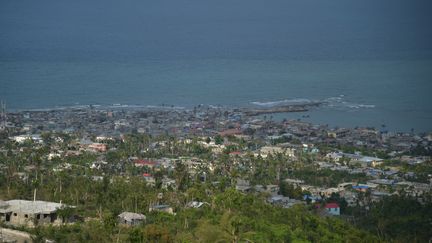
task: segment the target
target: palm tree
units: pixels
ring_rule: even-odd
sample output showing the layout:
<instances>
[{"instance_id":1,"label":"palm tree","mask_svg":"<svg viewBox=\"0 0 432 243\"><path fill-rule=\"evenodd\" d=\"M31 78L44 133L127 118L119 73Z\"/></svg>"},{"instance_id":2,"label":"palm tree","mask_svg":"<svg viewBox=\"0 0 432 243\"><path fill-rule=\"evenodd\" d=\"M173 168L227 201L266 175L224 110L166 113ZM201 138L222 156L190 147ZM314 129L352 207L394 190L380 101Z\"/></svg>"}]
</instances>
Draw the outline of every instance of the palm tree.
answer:
<instances>
[{"instance_id":1,"label":"palm tree","mask_svg":"<svg viewBox=\"0 0 432 243\"><path fill-rule=\"evenodd\" d=\"M244 232L241 228L243 227L241 227L244 223L241 217L238 216L233 214L233 213L228 211L224 213L220 221L220 226L225 233L224 236L225 239L222 239L226 242L230 242L235 243L242 241L250 242L254 242L253 241L249 239L256 233L252 231L250 231Z\"/></svg>"}]
</instances>

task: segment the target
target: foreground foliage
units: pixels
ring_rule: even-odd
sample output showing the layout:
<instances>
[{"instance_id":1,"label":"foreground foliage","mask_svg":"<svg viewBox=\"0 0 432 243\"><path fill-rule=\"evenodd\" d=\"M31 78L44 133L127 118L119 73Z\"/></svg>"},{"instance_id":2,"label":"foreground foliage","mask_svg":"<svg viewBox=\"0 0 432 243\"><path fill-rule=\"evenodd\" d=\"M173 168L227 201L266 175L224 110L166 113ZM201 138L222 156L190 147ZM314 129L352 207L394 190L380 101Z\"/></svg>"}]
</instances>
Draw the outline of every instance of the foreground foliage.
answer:
<instances>
[{"instance_id":1,"label":"foreground foliage","mask_svg":"<svg viewBox=\"0 0 432 243\"><path fill-rule=\"evenodd\" d=\"M117 225L115 218L111 212L107 212L101 221L97 220L59 227L51 227L39 228L36 233L46 238L55 240L59 242L109 242L113 241L124 242L378 242L378 238L364 231L359 230L339 219L326 217L322 218L315 215L302 206L286 209L271 206L264 203L260 198L250 195L245 195L230 189L215 196L211 204L205 208L179 210L176 216L163 213L154 213L148 214L147 223L137 227L125 227Z\"/></svg>"}]
</instances>

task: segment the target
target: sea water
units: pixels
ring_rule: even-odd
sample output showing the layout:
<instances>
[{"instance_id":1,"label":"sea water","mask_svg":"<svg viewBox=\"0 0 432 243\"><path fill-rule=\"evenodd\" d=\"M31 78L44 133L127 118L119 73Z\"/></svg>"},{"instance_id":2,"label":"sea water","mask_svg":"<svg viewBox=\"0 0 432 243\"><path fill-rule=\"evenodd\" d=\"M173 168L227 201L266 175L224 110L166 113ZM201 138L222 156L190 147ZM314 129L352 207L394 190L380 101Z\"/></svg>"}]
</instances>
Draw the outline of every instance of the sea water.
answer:
<instances>
[{"instance_id":1,"label":"sea water","mask_svg":"<svg viewBox=\"0 0 432 243\"><path fill-rule=\"evenodd\" d=\"M201 104L206 104L243 107L269 107L278 105L301 104L318 101L324 103L320 106L304 113L289 113L274 115L280 118L298 119L335 126L374 126L379 128L384 126L388 129L406 131L413 129L417 131L428 131L432 129L432 110L430 93L432 89L432 61L327 61L242 60L207 59L203 60L150 61L129 63L123 62L0 62L2 86L0 97L6 101L11 109L46 108L82 104L171 105L191 107Z\"/></svg>"}]
</instances>

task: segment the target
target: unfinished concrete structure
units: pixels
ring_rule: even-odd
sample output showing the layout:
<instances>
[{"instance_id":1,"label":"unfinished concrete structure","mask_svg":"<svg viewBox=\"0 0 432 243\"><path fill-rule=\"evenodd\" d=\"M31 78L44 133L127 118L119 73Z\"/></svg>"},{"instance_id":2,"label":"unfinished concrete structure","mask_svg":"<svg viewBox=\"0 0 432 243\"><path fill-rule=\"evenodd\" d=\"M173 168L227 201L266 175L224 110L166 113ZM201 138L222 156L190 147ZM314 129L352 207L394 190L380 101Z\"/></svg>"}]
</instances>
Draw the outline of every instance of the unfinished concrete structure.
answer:
<instances>
[{"instance_id":1,"label":"unfinished concrete structure","mask_svg":"<svg viewBox=\"0 0 432 243\"><path fill-rule=\"evenodd\" d=\"M118 214L118 219L119 223L126 225L133 226L138 225L146 221L146 216L142 214L135 213L129 212L124 212L119 215Z\"/></svg>"},{"instance_id":2,"label":"unfinished concrete structure","mask_svg":"<svg viewBox=\"0 0 432 243\"><path fill-rule=\"evenodd\" d=\"M32 227L36 225L43 224L59 224L64 223L62 218L58 217L57 210L67 205L59 203L40 201L16 200L11 200L9 201L0 201L0 221L16 226L27 226Z\"/></svg>"}]
</instances>

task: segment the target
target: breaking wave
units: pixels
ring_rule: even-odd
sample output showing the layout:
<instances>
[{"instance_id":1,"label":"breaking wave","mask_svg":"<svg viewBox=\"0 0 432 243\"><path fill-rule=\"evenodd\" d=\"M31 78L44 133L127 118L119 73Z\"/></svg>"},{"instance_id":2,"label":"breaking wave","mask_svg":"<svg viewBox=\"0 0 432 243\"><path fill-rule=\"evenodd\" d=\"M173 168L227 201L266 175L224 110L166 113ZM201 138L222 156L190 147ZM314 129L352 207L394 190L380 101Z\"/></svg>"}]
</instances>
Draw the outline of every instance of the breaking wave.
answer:
<instances>
[{"instance_id":1,"label":"breaking wave","mask_svg":"<svg viewBox=\"0 0 432 243\"><path fill-rule=\"evenodd\" d=\"M272 107L292 105L304 105L320 103L324 107L328 108L341 109L368 109L375 108L375 105L371 104L362 104L351 102L346 100L344 95L338 95L340 96L326 98L321 100L313 100L305 98L300 98L288 99L273 101L265 101L267 102L258 101L250 102L251 104L263 107L271 108Z\"/></svg>"},{"instance_id":2,"label":"breaking wave","mask_svg":"<svg viewBox=\"0 0 432 243\"><path fill-rule=\"evenodd\" d=\"M318 101L315 101L303 98L297 98L293 99L288 99L276 101L262 102L256 101L250 103L258 106L271 107L288 105L305 105L317 102Z\"/></svg>"},{"instance_id":3,"label":"breaking wave","mask_svg":"<svg viewBox=\"0 0 432 243\"><path fill-rule=\"evenodd\" d=\"M375 108L375 105L371 104L361 104L348 101L344 98L345 96L343 95L339 95L341 96L327 98L321 101L325 107L340 109L366 109Z\"/></svg>"}]
</instances>

